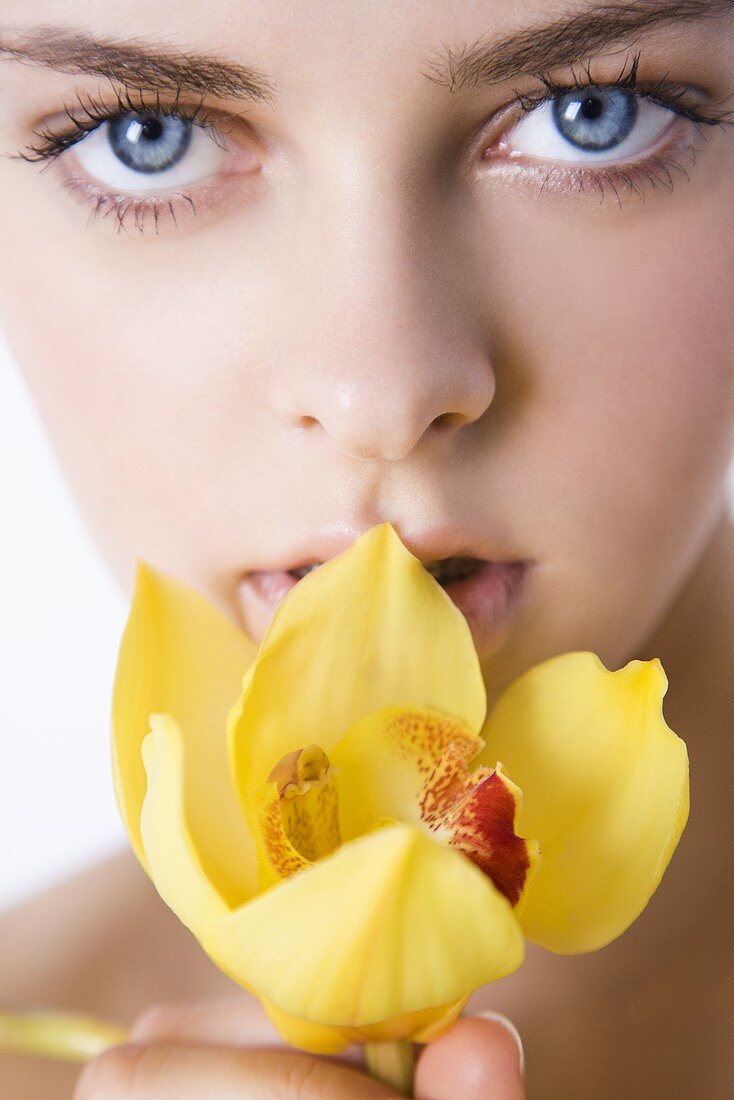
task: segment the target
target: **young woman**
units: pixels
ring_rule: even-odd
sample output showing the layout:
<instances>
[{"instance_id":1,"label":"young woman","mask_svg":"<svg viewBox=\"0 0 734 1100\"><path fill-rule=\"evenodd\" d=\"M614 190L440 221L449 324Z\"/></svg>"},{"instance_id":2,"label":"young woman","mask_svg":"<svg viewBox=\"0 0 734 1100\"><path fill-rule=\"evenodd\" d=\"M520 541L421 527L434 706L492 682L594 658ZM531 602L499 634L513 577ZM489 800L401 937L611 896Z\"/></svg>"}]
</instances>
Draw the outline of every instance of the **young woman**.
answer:
<instances>
[{"instance_id":1,"label":"young woman","mask_svg":"<svg viewBox=\"0 0 734 1100\"><path fill-rule=\"evenodd\" d=\"M110 4L4 0L0 20L0 319L94 537L122 585L130 592L136 555L192 585L258 640L298 568L330 558L370 526L388 518L424 563L460 556L484 566L484 595L468 610L491 701L522 670L563 650L593 649L608 667L658 655L671 679L665 717L688 744L692 778L692 817L661 888L628 934L593 956L557 957L532 947L521 971L477 995L472 1006L507 1012L524 1036L531 1098L720 1097L731 1094L732 920L734 540L725 502L734 426L734 114L734 7L731 0L516 1L426 0L420 4L224 0ZM85 1071L31 1058L0 1058L3 1097L119 1098L388 1096L353 1066L279 1050L260 1012L215 969L157 896L132 855L124 854L0 917L0 995L10 1003L70 1006L131 1023L140 1043L101 1057ZM427 1099L524 1096L518 1049L501 1023L472 1018L427 1049L418 1067L417 1094Z\"/></svg>"}]
</instances>

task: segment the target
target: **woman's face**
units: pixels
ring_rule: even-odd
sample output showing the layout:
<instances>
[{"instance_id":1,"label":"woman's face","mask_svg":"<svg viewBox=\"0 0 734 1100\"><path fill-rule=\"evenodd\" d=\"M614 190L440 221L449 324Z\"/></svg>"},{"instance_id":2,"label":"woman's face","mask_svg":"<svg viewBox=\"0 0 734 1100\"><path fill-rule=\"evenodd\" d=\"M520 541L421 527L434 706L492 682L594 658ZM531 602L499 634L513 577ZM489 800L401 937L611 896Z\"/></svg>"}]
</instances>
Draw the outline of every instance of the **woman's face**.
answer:
<instances>
[{"instance_id":1,"label":"woman's face","mask_svg":"<svg viewBox=\"0 0 734 1100\"><path fill-rule=\"evenodd\" d=\"M591 647L610 665L634 656L672 602L720 518L734 426L734 128L709 121L734 107L734 9L730 2L676 4L677 21L644 1L605 4L603 19L579 1L563 7L573 26L548 28L561 9L542 0L425 0L421 3L257 0L100 4L76 0L4 0L0 17L0 317L93 534L124 585L131 586L136 555L192 584L259 639L292 567L329 558L372 524L388 519L424 561L458 554L529 567L494 566L463 596L490 684L501 685L528 665L562 650ZM133 52L176 49L183 69L131 60ZM36 158L72 132L84 135L43 166ZM79 34L106 41L107 50L61 40ZM503 576L522 579L503 603Z\"/></svg>"}]
</instances>

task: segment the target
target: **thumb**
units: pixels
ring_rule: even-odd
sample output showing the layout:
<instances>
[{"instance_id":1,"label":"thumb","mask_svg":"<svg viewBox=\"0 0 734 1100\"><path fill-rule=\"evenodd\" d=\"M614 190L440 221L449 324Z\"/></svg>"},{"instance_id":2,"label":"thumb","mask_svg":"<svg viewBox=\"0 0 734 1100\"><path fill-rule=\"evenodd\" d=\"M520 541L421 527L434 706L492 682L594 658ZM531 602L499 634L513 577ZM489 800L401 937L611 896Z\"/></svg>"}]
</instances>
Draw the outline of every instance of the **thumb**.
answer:
<instances>
[{"instance_id":1,"label":"thumb","mask_svg":"<svg viewBox=\"0 0 734 1100\"><path fill-rule=\"evenodd\" d=\"M415 1094L416 1100L483 1100L524 1100L526 1095L524 1081L524 1058L518 1033L509 1020L497 1013L487 1013L482 1016L460 1019L447 1034L425 1047L418 1061L415 1082Z\"/></svg>"}]
</instances>

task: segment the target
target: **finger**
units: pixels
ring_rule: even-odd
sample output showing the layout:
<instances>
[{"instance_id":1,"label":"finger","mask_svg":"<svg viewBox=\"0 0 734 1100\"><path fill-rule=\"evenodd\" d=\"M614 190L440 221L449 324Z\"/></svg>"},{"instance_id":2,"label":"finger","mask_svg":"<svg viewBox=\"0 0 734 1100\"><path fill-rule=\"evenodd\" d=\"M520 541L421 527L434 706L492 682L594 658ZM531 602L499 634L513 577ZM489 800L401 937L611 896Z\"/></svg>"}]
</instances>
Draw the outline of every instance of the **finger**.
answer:
<instances>
[{"instance_id":1,"label":"finger","mask_svg":"<svg viewBox=\"0 0 734 1100\"><path fill-rule=\"evenodd\" d=\"M515 1034L496 1018L478 1018L461 1018L446 1035L425 1047L419 1059L416 1072L415 1095L418 1100L481 1100L525 1100L525 1089L521 1053Z\"/></svg>"},{"instance_id":2,"label":"finger","mask_svg":"<svg viewBox=\"0 0 734 1100\"><path fill-rule=\"evenodd\" d=\"M158 1044L127 1044L108 1049L85 1067L77 1083L73 1100L203 1100L238 1100L245 1096L250 1100L353 1100L396 1100L396 1094L364 1075L345 1066L309 1055L286 1051L253 1050L226 1046L212 1047L162 1043Z\"/></svg>"},{"instance_id":3,"label":"finger","mask_svg":"<svg viewBox=\"0 0 734 1100\"><path fill-rule=\"evenodd\" d=\"M155 1004L142 1013L133 1024L129 1037L132 1042L156 1042L165 1041L231 1045L247 1047L288 1047L266 1015L259 1002L253 997L241 993L189 1002L172 1002ZM364 1066L364 1054L359 1046L350 1046L337 1056L337 1061Z\"/></svg>"},{"instance_id":4,"label":"finger","mask_svg":"<svg viewBox=\"0 0 734 1100\"><path fill-rule=\"evenodd\" d=\"M187 1040L204 1044L213 1043L250 1046L284 1046L283 1042L258 1002L254 998L241 994L237 994L189 1002L171 1002L152 1005L137 1018L130 1031L130 1040L136 1042L148 1042L164 1040Z\"/></svg>"}]
</instances>

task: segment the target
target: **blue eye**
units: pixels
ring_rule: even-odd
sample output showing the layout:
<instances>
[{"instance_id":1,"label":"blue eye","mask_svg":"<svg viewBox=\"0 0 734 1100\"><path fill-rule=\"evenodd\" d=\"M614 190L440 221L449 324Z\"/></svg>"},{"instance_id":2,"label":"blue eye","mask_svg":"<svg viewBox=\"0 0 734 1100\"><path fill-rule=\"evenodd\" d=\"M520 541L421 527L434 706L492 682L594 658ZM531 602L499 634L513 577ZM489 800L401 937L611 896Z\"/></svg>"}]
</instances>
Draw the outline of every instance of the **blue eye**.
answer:
<instances>
[{"instance_id":1,"label":"blue eye","mask_svg":"<svg viewBox=\"0 0 734 1100\"><path fill-rule=\"evenodd\" d=\"M180 117L148 114L120 116L106 123L106 135L113 152L123 165L136 172L143 173L161 172L170 169L184 157L191 143L193 127L191 121Z\"/></svg>"},{"instance_id":2,"label":"blue eye","mask_svg":"<svg viewBox=\"0 0 734 1100\"><path fill-rule=\"evenodd\" d=\"M542 100L537 106L527 109L524 117L510 129L503 143L503 151L514 157L526 156L562 163L630 163L657 146L677 119L673 109L658 104L639 94L618 89L589 86L571 90Z\"/></svg>"},{"instance_id":3,"label":"blue eye","mask_svg":"<svg viewBox=\"0 0 734 1100\"><path fill-rule=\"evenodd\" d=\"M217 176L232 154L212 137L207 128L187 118L171 114L148 112L126 112L109 118L91 131L70 150L70 154L92 179L106 187L141 194L150 194L157 190L174 187L184 187Z\"/></svg>"},{"instance_id":4,"label":"blue eye","mask_svg":"<svg viewBox=\"0 0 734 1100\"><path fill-rule=\"evenodd\" d=\"M638 116L638 97L617 89L576 89L554 99L552 109L554 123L565 139L582 151L597 152L613 149L621 144L632 131Z\"/></svg>"}]
</instances>

